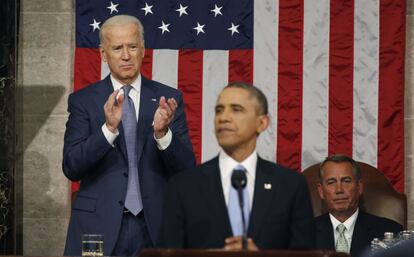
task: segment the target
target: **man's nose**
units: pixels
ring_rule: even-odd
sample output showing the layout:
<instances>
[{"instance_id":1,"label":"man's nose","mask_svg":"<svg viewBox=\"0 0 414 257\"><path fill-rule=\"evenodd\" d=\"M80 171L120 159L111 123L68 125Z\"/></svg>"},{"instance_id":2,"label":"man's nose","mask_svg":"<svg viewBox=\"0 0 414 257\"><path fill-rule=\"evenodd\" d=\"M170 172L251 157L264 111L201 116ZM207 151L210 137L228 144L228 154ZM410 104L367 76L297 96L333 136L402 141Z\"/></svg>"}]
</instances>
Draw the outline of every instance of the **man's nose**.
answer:
<instances>
[{"instance_id":1,"label":"man's nose","mask_svg":"<svg viewBox=\"0 0 414 257\"><path fill-rule=\"evenodd\" d=\"M342 193L343 191L343 186L341 182L338 182L336 185L335 192L338 193Z\"/></svg>"},{"instance_id":2,"label":"man's nose","mask_svg":"<svg viewBox=\"0 0 414 257\"><path fill-rule=\"evenodd\" d=\"M127 60L127 59L131 58L129 57L131 56L127 47L123 47L122 50L122 58Z\"/></svg>"},{"instance_id":3,"label":"man's nose","mask_svg":"<svg viewBox=\"0 0 414 257\"><path fill-rule=\"evenodd\" d=\"M218 113L218 118L217 116L219 122L226 122L230 120L230 115L229 111L225 110L223 110L219 115Z\"/></svg>"}]
</instances>

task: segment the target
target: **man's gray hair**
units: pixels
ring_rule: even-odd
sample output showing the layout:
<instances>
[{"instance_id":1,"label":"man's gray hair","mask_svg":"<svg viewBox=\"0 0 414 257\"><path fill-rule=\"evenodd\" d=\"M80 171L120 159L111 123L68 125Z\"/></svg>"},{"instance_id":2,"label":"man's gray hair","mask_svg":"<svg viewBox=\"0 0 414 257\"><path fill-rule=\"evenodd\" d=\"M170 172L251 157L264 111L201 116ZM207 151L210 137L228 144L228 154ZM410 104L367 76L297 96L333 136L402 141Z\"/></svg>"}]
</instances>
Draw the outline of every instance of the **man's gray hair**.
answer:
<instances>
[{"instance_id":1,"label":"man's gray hair","mask_svg":"<svg viewBox=\"0 0 414 257\"><path fill-rule=\"evenodd\" d=\"M325 158L325 159L321 164L319 170L319 177L321 185L323 182L323 178L324 172L323 168L326 163L329 162L342 163L347 162L351 164L352 166L352 170L357 180L357 181L361 180L361 172L357 162L350 157L346 155L337 154Z\"/></svg>"},{"instance_id":2,"label":"man's gray hair","mask_svg":"<svg viewBox=\"0 0 414 257\"><path fill-rule=\"evenodd\" d=\"M134 16L128 15L115 15L105 21L101 27L99 32L99 36L100 44L102 45L104 41L105 37L104 38L105 28L106 28L110 26L120 26L128 24L134 24L138 27L139 35L141 41L144 47L144 28L140 20Z\"/></svg>"}]
</instances>

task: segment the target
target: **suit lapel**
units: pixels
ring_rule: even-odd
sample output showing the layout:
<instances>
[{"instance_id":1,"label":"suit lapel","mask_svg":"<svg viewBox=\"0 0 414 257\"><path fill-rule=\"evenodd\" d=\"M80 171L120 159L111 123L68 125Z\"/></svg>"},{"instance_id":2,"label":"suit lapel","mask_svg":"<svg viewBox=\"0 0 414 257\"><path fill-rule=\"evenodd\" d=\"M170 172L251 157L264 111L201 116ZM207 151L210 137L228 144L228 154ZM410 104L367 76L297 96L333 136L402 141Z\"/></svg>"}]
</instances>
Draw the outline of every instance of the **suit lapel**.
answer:
<instances>
[{"instance_id":1,"label":"suit lapel","mask_svg":"<svg viewBox=\"0 0 414 257\"><path fill-rule=\"evenodd\" d=\"M329 217L329 214L324 214L320 223L317 223L316 227L317 233L317 245L318 249L324 249L335 250L335 244L333 231L333 227L331 221Z\"/></svg>"},{"instance_id":2,"label":"suit lapel","mask_svg":"<svg viewBox=\"0 0 414 257\"><path fill-rule=\"evenodd\" d=\"M202 171L204 181L201 185L201 190L206 203L209 207L209 209L213 215L213 219L216 227L221 229L221 233L224 238L232 236L232 231L223 192L218 161L217 157L205 164Z\"/></svg>"},{"instance_id":3,"label":"suit lapel","mask_svg":"<svg viewBox=\"0 0 414 257\"><path fill-rule=\"evenodd\" d=\"M352 238L350 253L357 252L361 251L365 246L366 248L366 243L364 239L370 237L369 232L371 229L371 227L369 222L370 221L365 218L366 217L364 213L360 210L357 217L355 224L353 233Z\"/></svg>"},{"instance_id":4,"label":"suit lapel","mask_svg":"<svg viewBox=\"0 0 414 257\"><path fill-rule=\"evenodd\" d=\"M262 223L265 219L266 212L267 212L271 203L272 198L277 194L279 189L276 184L271 185L273 181L272 178L272 174L276 171L270 170L265 170L263 163L263 160L259 157L257 162L255 183L253 204L252 206L248 230L248 236L254 238L258 236ZM270 189L268 188L270 184Z\"/></svg>"}]
</instances>

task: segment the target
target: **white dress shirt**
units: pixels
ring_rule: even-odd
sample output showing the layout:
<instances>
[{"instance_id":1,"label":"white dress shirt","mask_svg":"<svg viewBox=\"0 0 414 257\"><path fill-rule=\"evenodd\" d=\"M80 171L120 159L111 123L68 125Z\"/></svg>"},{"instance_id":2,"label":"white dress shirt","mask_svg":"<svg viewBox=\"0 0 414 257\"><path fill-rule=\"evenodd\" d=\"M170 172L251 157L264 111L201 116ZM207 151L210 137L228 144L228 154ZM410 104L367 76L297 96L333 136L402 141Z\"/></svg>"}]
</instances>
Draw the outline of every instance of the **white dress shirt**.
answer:
<instances>
[{"instance_id":1,"label":"white dress shirt","mask_svg":"<svg viewBox=\"0 0 414 257\"><path fill-rule=\"evenodd\" d=\"M338 220L331 214L329 214L331 222L333 227L334 238L335 246L340 233L336 230L336 228L337 226L342 223L346 227L346 231L344 232L346 240L347 240L349 249L350 251L352 241L352 237L355 225L356 220L359 212L359 209L357 209L352 216L351 216L344 222L343 223Z\"/></svg>"},{"instance_id":2,"label":"white dress shirt","mask_svg":"<svg viewBox=\"0 0 414 257\"><path fill-rule=\"evenodd\" d=\"M219 166L220 172L223 191L226 204L228 206L230 190L232 185L231 184L231 177L233 170L236 166L241 165L246 169L247 182L247 186L249 198L249 210L251 210L252 205L254 197L254 190L256 170L258 155L255 149L252 154L240 163L233 159L222 150L219 154Z\"/></svg>"},{"instance_id":3,"label":"white dress shirt","mask_svg":"<svg viewBox=\"0 0 414 257\"><path fill-rule=\"evenodd\" d=\"M136 114L137 122L139 117L140 97L141 83L142 79L140 73L136 80L129 85L133 86L128 95L134 103ZM154 137L157 143L157 147L161 150L164 150L168 147L172 140L172 133L169 128L167 133L163 138L158 139ZM113 143L119 134L118 128L114 133L109 130L104 123L102 126L102 131L109 144L114 145ZM121 89L124 85L117 81L111 74L110 77L113 87L114 91ZM116 98L121 94L124 94L124 90L120 90Z\"/></svg>"}]
</instances>

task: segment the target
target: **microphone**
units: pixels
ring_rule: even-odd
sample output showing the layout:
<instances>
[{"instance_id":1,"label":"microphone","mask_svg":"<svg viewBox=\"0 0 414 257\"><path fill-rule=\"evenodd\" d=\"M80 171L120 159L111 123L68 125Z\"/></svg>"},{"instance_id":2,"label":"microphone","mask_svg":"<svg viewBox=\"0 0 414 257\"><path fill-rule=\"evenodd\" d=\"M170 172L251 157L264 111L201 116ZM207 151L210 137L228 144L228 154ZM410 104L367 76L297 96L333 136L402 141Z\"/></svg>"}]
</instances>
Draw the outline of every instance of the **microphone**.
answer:
<instances>
[{"instance_id":1,"label":"microphone","mask_svg":"<svg viewBox=\"0 0 414 257\"><path fill-rule=\"evenodd\" d=\"M247 183L247 178L244 169L239 169L241 168L236 167L233 171L231 178L231 182L233 187L238 193L239 204L241 212L243 230L242 239L242 246L243 250L247 250L247 238L246 225L244 213L244 208L243 189L246 187Z\"/></svg>"}]
</instances>

